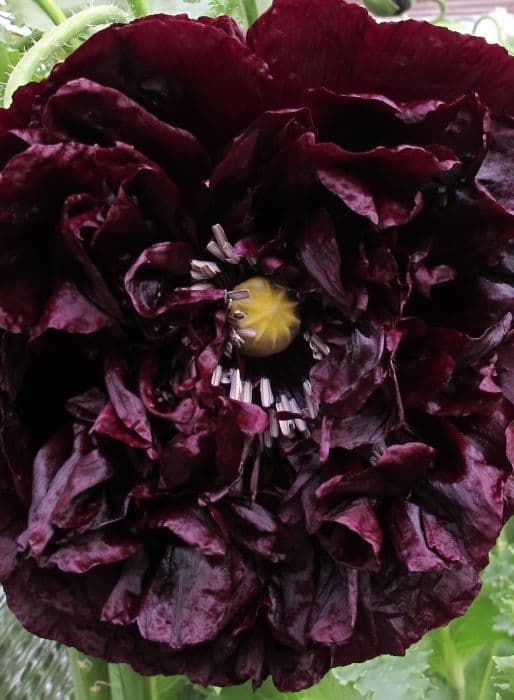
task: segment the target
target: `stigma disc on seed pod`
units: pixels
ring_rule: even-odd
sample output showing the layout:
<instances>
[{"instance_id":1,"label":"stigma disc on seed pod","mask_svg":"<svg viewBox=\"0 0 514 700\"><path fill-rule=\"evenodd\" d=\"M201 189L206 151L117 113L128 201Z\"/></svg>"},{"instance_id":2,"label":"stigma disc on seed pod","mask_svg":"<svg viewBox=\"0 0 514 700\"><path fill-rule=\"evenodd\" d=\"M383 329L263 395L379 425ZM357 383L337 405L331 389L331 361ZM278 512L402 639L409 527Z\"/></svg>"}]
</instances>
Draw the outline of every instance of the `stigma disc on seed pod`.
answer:
<instances>
[{"instance_id":1,"label":"stigma disc on seed pod","mask_svg":"<svg viewBox=\"0 0 514 700\"><path fill-rule=\"evenodd\" d=\"M250 357L267 357L281 352L288 348L300 331L300 320L298 310L299 305L288 289L273 282L262 276L255 276L237 285L232 292L232 299L231 313L233 318L237 319L237 332L243 341L239 351ZM248 294L236 294L244 291Z\"/></svg>"}]
</instances>

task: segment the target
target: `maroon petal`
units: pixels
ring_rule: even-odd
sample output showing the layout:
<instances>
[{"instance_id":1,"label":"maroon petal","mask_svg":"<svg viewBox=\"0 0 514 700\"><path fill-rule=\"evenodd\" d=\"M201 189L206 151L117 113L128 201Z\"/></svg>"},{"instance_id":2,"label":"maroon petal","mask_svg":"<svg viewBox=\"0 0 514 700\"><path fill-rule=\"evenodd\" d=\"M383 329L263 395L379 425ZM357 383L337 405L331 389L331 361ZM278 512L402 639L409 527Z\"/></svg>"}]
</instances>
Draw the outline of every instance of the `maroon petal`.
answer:
<instances>
[{"instance_id":1,"label":"maroon petal","mask_svg":"<svg viewBox=\"0 0 514 700\"><path fill-rule=\"evenodd\" d=\"M173 438L163 450L160 456L161 468L161 479L164 486L169 489L174 489L181 486L198 477L205 470L213 467L212 453L215 445L215 435L212 429L206 428L187 436L180 434Z\"/></svg>"},{"instance_id":2,"label":"maroon petal","mask_svg":"<svg viewBox=\"0 0 514 700\"><path fill-rule=\"evenodd\" d=\"M266 72L265 64L252 54L239 39L230 37L219 23L205 23L191 20L184 16L157 15L126 25L116 25L101 32L74 52L65 63L56 68L45 86L47 94L75 78L85 78L119 91L148 108L161 120L184 127L209 145L222 143L248 123L262 108L261 88Z\"/></svg>"},{"instance_id":3,"label":"maroon petal","mask_svg":"<svg viewBox=\"0 0 514 700\"><path fill-rule=\"evenodd\" d=\"M142 603L137 619L137 624L142 635L147 639L167 644L171 649L180 649L187 645L198 644L208 641L221 631L227 622L226 611L233 593L233 585L230 559L226 560L205 556L193 548L168 548L155 573Z\"/></svg>"},{"instance_id":4,"label":"maroon petal","mask_svg":"<svg viewBox=\"0 0 514 700\"><path fill-rule=\"evenodd\" d=\"M502 207L511 214L514 214L514 193L512 185L512 172L510 166L514 152L511 145L514 134L514 122L509 116L502 119L497 118L492 120L492 127L486 156L477 175L477 181L494 199Z\"/></svg>"},{"instance_id":5,"label":"maroon petal","mask_svg":"<svg viewBox=\"0 0 514 700\"><path fill-rule=\"evenodd\" d=\"M335 234L334 226L327 212L320 212L305 228L299 243L299 252L306 268L311 276L327 294L331 300L337 304L344 312L354 315L357 310L361 311L364 307L366 299L355 289L344 289L341 280L341 257Z\"/></svg>"},{"instance_id":6,"label":"maroon petal","mask_svg":"<svg viewBox=\"0 0 514 700\"><path fill-rule=\"evenodd\" d=\"M505 86L514 80L514 62L501 47L489 45L482 39L456 33L426 23L406 22L377 24L363 8L333 0L322 0L314 5L305 0L279 0L249 29L247 41L250 47L267 62L274 79L268 90L270 102L277 106L300 104L306 88L325 87L336 92L380 94L397 101L438 100L451 100L465 93L478 92L484 102L496 113L514 114L514 104ZM321 51L318 42L320 36L329 37L322 49L323 60L310 60ZM473 71L468 70L469 65L475 66Z\"/></svg>"},{"instance_id":7,"label":"maroon petal","mask_svg":"<svg viewBox=\"0 0 514 700\"><path fill-rule=\"evenodd\" d=\"M489 126L487 110L474 93L461 96L449 102L441 102L432 99L406 103L397 103L379 94L339 94L323 88L309 90L305 98L318 131L320 140L333 142L350 151L366 151L382 145L392 148L406 143L426 147L436 143L447 147L457 154L460 160L476 167L486 150L486 134Z\"/></svg>"},{"instance_id":8,"label":"maroon petal","mask_svg":"<svg viewBox=\"0 0 514 700\"><path fill-rule=\"evenodd\" d=\"M353 568L377 571L380 567L380 551L382 546L383 536L381 527L369 500L365 498L361 498L338 511L324 516L323 520L327 523L334 524L334 527L324 527L319 537L324 547L336 562Z\"/></svg>"},{"instance_id":9,"label":"maroon petal","mask_svg":"<svg viewBox=\"0 0 514 700\"><path fill-rule=\"evenodd\" d=\"M152 434L151 429L146 411L140 398L125 386L123 374L123 367L120 358L112 356L106 361L105 370L105 381L108 394L115 412L122 424L148 445L152 444Z\"/></svg>"},{"instance_id":10,"label":"maroon petal","mask_svg":"<svg viewBox=\"0 0 514 700\"><path fill-rule=\"evenodd\" d=\"M396 502L389 513L390 521L390 530L391 540L400 560L407 569L412 572L429 571L433 569L440 569L445 563L429 548L424 535L420 508L416 504L406 501Z\"/></svg>"},{"instance_id":11,"label":"maroon petal","mask_svg":"<svg viewBox=\"0 0 514 700\"><path fill-rule=\"evenodd\" d=\"M204 149L189 132L167 124L156 117L122 93L84 78L80 78L64 84L47 102L42 117L43 126L53 139L61 140L71 140L88 143L100 143L105 146L114 146L119 140L130 144L166 169L174 177L185 180L206 175L209 159Z\"/></svg>"},{"instance_id":12,"label":"maroon petal","mask_svg":"<svg viewBox=\"0 0 514 700\"><path fill-rule=\"evenodd\" d=\"M54 436L39 452L34 464L33 504L30 511L27 530L23 537L28 543L32 551L36 555L42 553L54 533L54 517L59 523L59 517L69 507L71 500L79 494L109 477L112 473L109 465L99 451L92 448L91 442L84 429L78 428L70 443L70 431L64 430Z\"/></svg>"},{"instance_id":13,"label":"maroon petal","mask_svg":"<svg viewBox=\"0 0 514 700\"><path fill-rule=\"evenodd\" d=\"M357 326L349 338L344 351L333 350L327 357L316 364L311 371L310 376L314 400L327 404L340 404L343 411L342 415L348 415L359 409L383 380L386 371L381 365L382 357L384 350L384 336L379 330L360 330Z\"/></svg>"},{"instance_id":14,"label":"maroon petal","mask_svg":"<svg viewBox=\"0 0 514 700\"><path fill-rule=\"evenodd\" d=\"M133 623L139 611L139 606L143 593L143 579L148 569L148 555L141 546L133 556L129 557L124 565L118 581L102 609L101 620L119 625L125 625Z\"/></svg>"},{"instance_id":15,"label":"maroon petal","mask_svg":"<svg viewBox=\"0 0 514 700\"><path fill-rule=\"evenodd\" d=\"M61 547L48 558L48 563L57 566L61 571L78 574L82 574L96 566L114 563L128 558L133 555L140 545L136 539L129 536L104 533L98 534L87 534L82 538L78 538L71 544Z\"/></svg>"},{"instance_id":16,"label":"maroon petal","mask_svg":"<svg viewBox=\"0 0 514 700\"><path fill-rule=\"evenodd\" d=\"M224 296L224 290L215 288L203 290L193 290L186 287L176 288L190 283L190 266L193 256L191 246L187 243L178 242L176 243L158 243L143 252L128 271L125 277L125 287L134 306L138 313L145 318L154 318L159 315L168 312L200 310L206 305L222 300Z\"/></svg>"},{"instance_id":17,"label":"maroon petal","mask_svg":"<svg viewBox=\"0 0 514 700\"><path fill-rule=\"evenodd\" d=\"M321 568L315 602L311 614L310 626L311 628L310 635L313 641L322 644L343 644L351 638L356 624L358 592L358 579L356 571L343 567L337 567L327 560Z\"/></svg>"},{"instance_id":18,"label":"maroon petal","mask_svg":"<svg viewBox=\"0 0 514 700\"><path fill-rule=\"evenodd\" d=\"M419 212L422 204L421 187L440 175L447 173L459 163L452 151L443 147L434 152L420 147L403 145L392 149L379 146L372 150L362 153L351 153L332 144L314 144L310 154L320 182L331 192L341 199L352 211L367 218L380 228L406 224Z\"/></svg>"},{"instance_id":19,"label":"maroon petal","mask_svg":"<svg viewBox=\"0 0 514 700\"><path fill-rule=\"evenodd\" d=\"M226 552L226 542L221 532L205 510L200 508L196 508L186 505L174 504L152 514L145 523L145 527L154 528L165 528L174 534L191 547L196 547L204 554L208 556L223 556Z\"/></svg>"},{"instance_id":20,"label":"maroon petal","mask_svg":"<svg viewBox=\"0 0 514 700\"><path fill-rule=\"evenodd\" d=\"M83 296L72 282L64 281L54 290L45 307L42 315L31 334L31 339L35 339L49 329L61 330L70 333L94 333L113 324L113 319L92 304Z\"/></svg>"}]
</instances>

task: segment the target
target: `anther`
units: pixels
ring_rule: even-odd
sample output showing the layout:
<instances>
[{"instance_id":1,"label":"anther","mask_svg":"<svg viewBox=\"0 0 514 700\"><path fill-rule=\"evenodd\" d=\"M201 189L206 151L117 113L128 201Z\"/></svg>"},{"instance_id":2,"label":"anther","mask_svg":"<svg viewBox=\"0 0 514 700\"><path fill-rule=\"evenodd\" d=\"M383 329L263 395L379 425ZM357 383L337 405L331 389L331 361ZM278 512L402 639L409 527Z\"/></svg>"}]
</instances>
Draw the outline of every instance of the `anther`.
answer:
<instances>
[{"instance_id":1,"label":"anther","mask_svg":"<svg viewBox=\"0 0 514 700\"><path fill-rule=\"evenodd\" d=\"M231 381L232 371L231 369L227 370L223 370L221 378L221 383L224 384L230 384Z\"/></svg>"},{"instance_id":2,"label":"anther","mask_svg":"<svg viewBox=\"0 0 514 700\"><path fill-rule=\"evenodd\" d=\"M240 261L240 257L234 253L234 249L228 240L228 239L223 228L220 224L215 224L212 228L213 235L216 243L218 247L223 253L228 262L237 263Z\"/></svg>"},{"instance_id":3,"label":"anther","mask_svg":"<svg viewBox=\"0 0 514 700\"><path fill-rule=\"evenodd\" d=\"M215 241L212 240L207 244L206 248L212 255L221 261L225 263L226 258L223 252L219 247Z\"/></svg>"},{"instance_id":4,"label":"anther","mask_svg":"<svg viewBox=\"0 0 514 700\"><path fill-rule=\"evenodd\" d=\"M250 298L250 294L249 290L245 289L237 289L239 290L234 290L227 292L227 296L229 300L236 301L244 300Z\"/></svg>"},{"instance_id":5,"label":"anther","mask_svg":"<svg viewBox=\"0 0 514 700\"><path fill-rule=\"evenodd\" d=\"M212 386L219 386L221 382L223 373L223 369L221 365L217 365L213 373L211 378L211 382Z\"/></svg>"},{"instance_id":6,"label":"anther","mask_svg":"<svg viewBox=\"0 0 514 700\"><path fill-rule=\"evenodd\" d=\"M203 291L209 289L213 289L215 285L205 282L201 283L196 283L187 288L184 288L184 290L196 290Z\"/></svg>"},{"instance_id":7,"label":"anther","mask_svg":"<svg viewBox=\"0 0 514 700\"><path fill-rule=\"evenodd\" d=\"M268 408L272 406L274 402L274 396L272 391L271 386L270 380L266 377L261 377L260 382L260 386L261 404L264 408Z\"/></svg>"},{"instance_id":8,"label":"anther","mask_svg":"<svg viewBox=\"0 0 514 700\"><path fill-rule=\"evenodd\" d=\"M239 327L238 331L237 331L239 336L244 339L247 338L254 338L257 336L257 332L255 329L251 328L243 328Z\"/></svg>"},{"instance_id":9,"label":"anther","mask_svg":"<svg viewBox=\"0 0 514 700\"><path fill-rule=\"evenodd\" d=\"M279 437L280 433L280 429L275 409L270 407L268 414L269 418L269 429L271 437L275 439Z\"/></svg>"},{"instance_id":10,"label":"anther","mask_svg":"<svg viewBox=\"0 0 514 700\"><path fill-rule=\"evenodd\" d=\"M310 340L310 346L312 350L316 349L323 356L327 356L330 352L330 347L319 338L316 334L312 334Z\"/></svg>"},{"instance_id":11,"label":"anther","mask_svg":"<svg viewBox=\"0 0 514 700\"><path fill-rule=\"evenodd\" d=\"M308 432L306 421L300 418L295 418L294 421L295 427L302 433ZM303 415L301 410L297 402L294 397L290 397L289 400L290 407L292 412L296 414Z\"/></svg>"},{"instance_id":12,"label":"anther","mask_svg":"<svg viewBox=\"0 0 514 700\"><path fill-rule=\"evenodd\" d=\"M311 419L316 418L318 412L315 403L312 399L312 390L311 385L309 380L305 380L303 383L304 395L304 399L307 417Z\"/></svg>"},{"instance_id":13,"label":"anther","mask_svg":"<svg viewBox=\"0 0 514 700\"><path fill-rule=\"evenodd\" d=\"M242 386L239 369L234 369L232 373L230 389L230 393L229 395L231 399L236 400L240 400L242 391Z\"/></svg>"},{"instance_id":14,"label":"anther","mask_svg":"<svg viewBox=\"0 0 514 700\"><path fill-rule=\"evenodd\" d=\"M253 389L251 380L244 380L242 383L241 401L245 403L252 403L252 391Z\"/></svg>"},{"instance_id":15,"label":"anther","mask_svg":"<svg viewBox=\"0 0 514 700\"><path fill-rule=\"evenodd\" d=\"M294 422L288 419L284 420L278 419L279 426L280 430L284 436L289 438L293 437L294 433ZM277 413L284 412L289 412L289 407L286 399L283 394L275 403Z\"/></svg>"}]
</instances>

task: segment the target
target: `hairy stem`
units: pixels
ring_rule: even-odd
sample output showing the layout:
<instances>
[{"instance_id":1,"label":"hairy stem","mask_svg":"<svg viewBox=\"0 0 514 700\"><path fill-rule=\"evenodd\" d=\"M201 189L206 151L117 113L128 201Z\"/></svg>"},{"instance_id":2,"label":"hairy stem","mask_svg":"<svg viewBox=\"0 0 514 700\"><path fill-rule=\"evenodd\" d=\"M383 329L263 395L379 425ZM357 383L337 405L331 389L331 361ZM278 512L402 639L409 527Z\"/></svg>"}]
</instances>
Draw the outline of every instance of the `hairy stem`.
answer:
<instances>
[{"instance_id":1,"label":"hairy stem","mask_svg":"<svg viewBox=\"0 0 514 700\"><path fill-rule=\"evenodd\" d=\"M34 44L17 64L13 70L6 85L3 104L7 108L11 104L13 95L18 88L31 80L39 67L59 47L78 36L90 27L118 21L123 22L128 20L127 14L118 7L111 5L104 5L95 7L91 7L69 17L54 28L44 34L41 39Z\"/></svg>"}]
</instances>

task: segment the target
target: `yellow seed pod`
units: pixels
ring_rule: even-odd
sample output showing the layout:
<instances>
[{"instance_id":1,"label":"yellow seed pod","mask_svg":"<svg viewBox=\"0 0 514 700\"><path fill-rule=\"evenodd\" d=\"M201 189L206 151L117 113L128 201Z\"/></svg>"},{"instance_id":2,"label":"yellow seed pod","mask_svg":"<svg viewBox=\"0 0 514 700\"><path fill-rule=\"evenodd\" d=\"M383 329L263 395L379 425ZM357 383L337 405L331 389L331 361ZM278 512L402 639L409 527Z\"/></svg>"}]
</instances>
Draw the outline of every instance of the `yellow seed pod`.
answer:
<instances>
[{"instance_id":1,"label":"yellow seed pod","mask_svg":"<svg viewBox=\"0 0 514 700\"><path fill-rule=\"evenodd\" d=\"M300 320L298 310L298 302L294 300L287 289L272 282L265 277L255 276L234 287L234 292L248 290L249 298L232 301L231 313L237 317L239 329L244 329L242 336L245 341L240 352L251 357L267 357L285 350L292 342L300 330Z\"/></svg>"}]
</instances>

